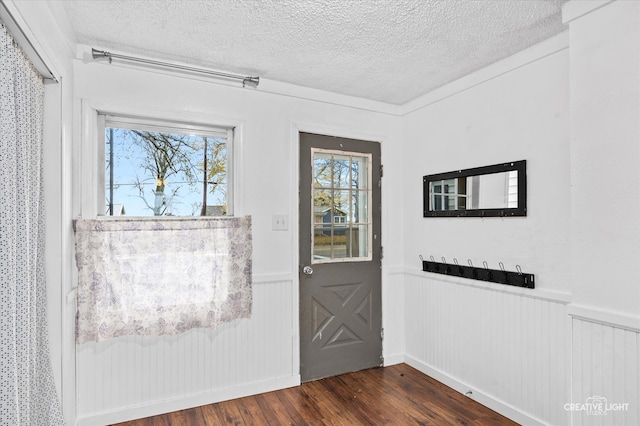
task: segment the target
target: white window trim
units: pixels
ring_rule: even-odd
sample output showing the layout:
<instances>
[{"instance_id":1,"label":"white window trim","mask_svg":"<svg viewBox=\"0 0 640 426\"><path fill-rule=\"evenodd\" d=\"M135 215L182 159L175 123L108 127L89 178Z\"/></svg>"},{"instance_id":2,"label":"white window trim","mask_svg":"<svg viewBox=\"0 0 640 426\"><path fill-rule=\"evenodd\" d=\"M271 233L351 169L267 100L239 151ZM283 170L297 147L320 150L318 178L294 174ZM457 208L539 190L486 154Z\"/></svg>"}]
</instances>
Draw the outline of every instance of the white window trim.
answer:
<instances>
[{"instance_id":1,"label":"white window trim","mask_svg":"<svg viewBox=\"0 0 640 426\"><path fill-rule=\"evenodd\" d=\"M103 197L104 193L103 178L100 171L105 160L104 145L99 139L105 135L100 135L99 114L112 115L120 117L133 117L154 122L160 122L164 120L185 125L182 129L197 129L202 127L233 128L233 140L230 148L227 152L227 160L231 167L227 192L228 202L230 207L229 216L244 216L244 208L238 188L242 188L243 182L243 174L241 168L243 163L243 122L239 120L202 113L179 110L164 109L140 105L133 105L126 103L108 102L83 99L81 103L80 146L78 151L79 165L77 169L79 174L77 190L80 196L80 218L95 218L105 213L99 211L100 201L98 197Z\"/></svg>"}]
</instances>

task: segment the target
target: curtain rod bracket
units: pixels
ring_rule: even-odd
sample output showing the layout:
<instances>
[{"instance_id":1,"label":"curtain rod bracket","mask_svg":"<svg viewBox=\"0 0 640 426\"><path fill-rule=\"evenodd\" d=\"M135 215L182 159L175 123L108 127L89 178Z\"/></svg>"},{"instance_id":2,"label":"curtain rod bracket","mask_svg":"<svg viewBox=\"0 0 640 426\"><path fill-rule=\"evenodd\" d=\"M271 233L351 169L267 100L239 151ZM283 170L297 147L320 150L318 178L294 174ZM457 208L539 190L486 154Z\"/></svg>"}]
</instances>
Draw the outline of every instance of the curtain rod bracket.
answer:
<instances>
[{"instance_id":1,"label":"curtain rod bracket","mask_svg":"<svg viewBox=\"0 0 640 426\"><path fill-rule=\"evenodd\" d=\"M248 86L252 88L257 88L257 87L259 84L259 77L247 77L242 80L243 87L247 87Z\"/></svg>"},{"instance_id":2,"label":"curtain rod bracket","mask_svg":"<svg viewBox=\"0 0 640 426\"><path fill-rule=\"evenodd\" d=\"M112 61L112 57L110 52L104 51L100 51L94 48L92 48L92 58L95 60L104 58L108 58L108 61L111 65Z\"/></svg>"}]
</instances>

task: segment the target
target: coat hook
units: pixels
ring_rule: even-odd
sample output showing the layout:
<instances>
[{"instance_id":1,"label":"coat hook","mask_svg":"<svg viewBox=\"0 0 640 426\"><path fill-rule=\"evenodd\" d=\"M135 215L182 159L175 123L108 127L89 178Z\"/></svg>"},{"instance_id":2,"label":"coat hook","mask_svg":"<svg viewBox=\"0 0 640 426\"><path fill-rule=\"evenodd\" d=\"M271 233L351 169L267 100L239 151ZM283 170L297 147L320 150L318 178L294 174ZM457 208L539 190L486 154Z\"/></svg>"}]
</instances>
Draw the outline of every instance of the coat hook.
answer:
<instances>
[{"instance_id":1,"label":"coat hook","mask_svg":"<svg viewBox=\"0 0 640 426\"><path fill-rule=\"evenodd\" d=\"M474 267L472 262L471 259L468 259L468 263L471 269L470 270L471 276L473 279L477 279L477 271L475 267Z\"/></svg>"},{"instance_id":2,"label":"coat hook","mask_svg":"<svg viewBox=\"0 0 640 426\"><path fill-rule=\"evenodd\" d=\"M483 261L483 265L484 267L487 271L487 275L488 281L492 281L492 274L491 270L490 270L487 262L485 261Z\"/></svg>"},{"instance_id":3,"label":"coat hook","mask_svg":"<svg viewBox=\"0 0 640 426\"><path fill-rule=\"evenodd\" d=\"M457 267L457 275L460 276L464 276L464 269L460 266L458 261L457 258L453 258L453 261L454 263Z\"/></svg>"},{"instance_id":4,"label":"coat hook","mask_svg":"<svg viewBox=\"0 0 640 426\"><path fill-rule=\"evenodd\" d=\"M505 271L504 264L501 262L499 262L500 269L504 272L504 283L509 284L510 284L509 274Z\"/></svg>"},{"instance_id":5,"label":"coat hook","mask_svg":"<svg viewBox=\"0 0 640 426\"><path fill-rule=\"evenodd\" d=\"M424 261L423 257L420 253L419 257L421 261Z\"/></svg>"},{"instance_id":6,"label":"coat hook","mask_svg":"<svg viewBox=\"0 0 640 426\"><path fill-rule=\"evenodd\" d=\"M441 257L443 265L444 265L444 272L445 274L449 274L450 272L450 267L447 263L445 257L443 257L445 256Z\"/></svg>"},{"instance_id":7,"label":"coat hook","mask_svg":"<svg viewBox=\"0 0 640 426\"><path fill-rule=\"evenodd\" d=\"M516 265L516 268L519 275L522 275L522 271L520 265Z\"/></svg>"},{"instance_id":8,"label":"coat hook","mask_svg":"<svg viewBox=\"0 0 640 426\"><path fill-rule=\"evenodd\" d=\"M430 259L432 262L435 262L435 260L433 256L431 254Z\"/></svg>"}]
</instances>

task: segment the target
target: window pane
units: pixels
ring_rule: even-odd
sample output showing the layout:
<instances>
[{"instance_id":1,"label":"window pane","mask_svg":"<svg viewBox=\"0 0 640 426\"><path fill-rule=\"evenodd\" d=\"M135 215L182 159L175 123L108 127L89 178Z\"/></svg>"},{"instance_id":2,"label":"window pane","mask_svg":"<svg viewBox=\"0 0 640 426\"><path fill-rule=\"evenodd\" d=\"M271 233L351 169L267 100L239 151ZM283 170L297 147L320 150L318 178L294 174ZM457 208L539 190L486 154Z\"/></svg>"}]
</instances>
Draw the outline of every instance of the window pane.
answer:
<instances>
[{"instance_id":1,"label":"window pane","mask_svg":"<svg viewBox=\"0 0 640 426\"><path fill-rule=\"evenodd\" d=\"M443 182L444 184L444 192L448 194L454 194L455 192L455 179L451 179Z\"/></svg>"},{"instance_id":2,"label":"window pane","mask_svg":"<svg viewBox=\"0 0 640 426\"><path fill-rule=\"evenodd\" d=\"M444 209L447 210L455 210L455 205L456 197L444 196L444 205L445 205Z\"/></svg>"},{"instance_id":3,"label":"window pane","mask_svg":"<svg viewBox=\"0 0 640 426\"><path fill-rule=\"evenodd\" d=\"M431 205L433 206L432 209L436 211L438 211L443 210L442 199L441 195L434 194L432 197L432 201Z\"/></svg>"},{"instance_id":4,"label":"window pane","mask_svg":"<svg viewBox=\"0 0 640 426\"><path fill-rule=\"evenodd\" d=\"M159 132L123 128L107 127L105 137L105 184L106 215L151 216L212 216L225 215L227 211L227 138L209 136Z\"/></svg>"},{"instance_id":5,"label":"window pane","mask_svg":"<svg viewBox=\"0 0 640 426\"><path fill-rule=\"evenodd\" d=\"M346 229L344 226L339 229L334 229L332 258L337 259L342 259L352 257L350 253L346 244L346 240L347 238L346 233Z\"/></svg>"},{"instance_id":6,"label":"window pane","mask_svg":"<svg viewBox=\"0 0 640 426\"><path fill-rule=\"evenodd\" d=\"M315 189L314 192L314 223L331 222L331 218L332 193L330 190L320 189Z\"/></svg>"},{"instance_id":7,"label":"window pane","mask_svg":"<svg viewBox=\"0 0 640 426\"><path fill-rule=\"evenodd\" d=\"M368 243L369 227L366 225L360 225L350 229L347 235L346 241L346 245L348 246L351 253L351 257L364 257L368 255Z\"/></svg>"},{"instance_id":8,"label":"window pane","mask_svg":"<svg viewBox=\"0 0 640 426\"><path fill-rule=\"evenodd\" d=\"M352 191L351 198L351 207L352 221L355 223L365 223L369 222L368 209L368 191Z\"/></svg>"},{"instance_id":9,"label":"window pane","mask_svg":"<svg viewBox=\"0 0 640 426\"><path fill-rule=\"evenodd\" d=\"M314 233L313 258L321 260L326 259L332 259L332 248L331 227L329 223L328 225L324 226L314 226Z\"/></svg>"},{"instance_id":10,"label":"window pane","mask_svg":"<svg viewBox=\"0 0 640 426\"><path fill-rule=\"evenodd\" d=\"M347 221L352 220L351 199L351 191L347 190L341 191L334 191L333 194L334 215L345 216Z\"/></svg>"},{"instance_id":11,"label":"window pane","mask_svg":"<svg viewBox=\"0 0 640 426\"><path fill-rule=\"evenodd\" d=\"M359 157L352 157L351 171L352 175L351 178L352 184L352 188L357 189L368 189L368 176L369 174L367 165L368 163L367 158Z\"/></svg>"},{"instance_id":12,"label":"window pane","mask_svg":"<svg viewBox=\"0 0 640 426\"><path fill-rule=\"evenodd\" d=\"M314 187L331 188L332 170L332 154L316 153L313 160L313 165Z\"/></svg>"},{"instance_id":13,"label":"window pane","mask_svg":"<svg viewBox=\"0 0 640 426\"><path fill-rule=\"evenodd\" d=\"M334 155L333 172L333 178L334 188L341 189L348 189L350 186L350 173L351 167L350 156L342 155Z\"/></svg>"}]
</instances>

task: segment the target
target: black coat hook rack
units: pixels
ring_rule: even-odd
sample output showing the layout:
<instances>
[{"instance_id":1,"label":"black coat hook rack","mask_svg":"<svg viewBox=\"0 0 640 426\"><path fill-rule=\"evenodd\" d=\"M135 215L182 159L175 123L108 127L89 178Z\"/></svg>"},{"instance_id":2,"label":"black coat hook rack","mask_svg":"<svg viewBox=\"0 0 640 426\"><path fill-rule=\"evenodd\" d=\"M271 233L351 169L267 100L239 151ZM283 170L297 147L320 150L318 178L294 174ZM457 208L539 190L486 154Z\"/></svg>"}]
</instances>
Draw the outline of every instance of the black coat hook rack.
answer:
<instances>
[{"instance_id":1,"label":"black coat hook rack","mask_svg":"<svg viewBox=\"0 0 640 426\"><path fill-rule=\"evenodd\" d=\"M507 271L502 268L502 263L500 263L502 269L489 269L485 261L483 267L474 267L469 260L469 266L461 265L456 261L453 263L446 263L444 257L442 262L435 261L432 256L430 260L424 260L421 255L422 265L422 270L428 272L471 279L534 289L534 274L522 272L519 266L517 266L517 271Z\"/></svg>"}]
</instances>

